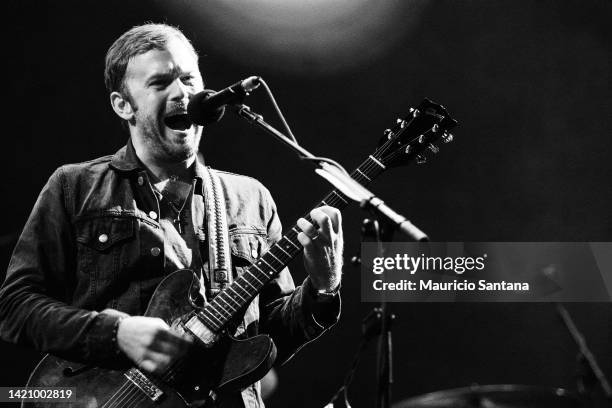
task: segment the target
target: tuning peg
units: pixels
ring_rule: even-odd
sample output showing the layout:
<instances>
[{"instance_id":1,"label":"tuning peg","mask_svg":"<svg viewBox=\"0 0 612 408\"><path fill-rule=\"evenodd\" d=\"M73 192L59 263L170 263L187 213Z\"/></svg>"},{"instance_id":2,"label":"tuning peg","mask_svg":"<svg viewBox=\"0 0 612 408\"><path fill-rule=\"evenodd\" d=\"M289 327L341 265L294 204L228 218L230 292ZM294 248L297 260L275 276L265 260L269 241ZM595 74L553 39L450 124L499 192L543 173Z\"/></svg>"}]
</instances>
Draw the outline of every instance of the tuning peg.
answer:
<instances>
[{"instance_id":1,"label":"tuning peg","mask_svg":"<svg viewBox=\"0 0 612 408\"><path fill-rule=\"evenodd\" d=\"M411 145L407 145L405 148L405 152L406 154L410 154L411 150Z\"/></svg>"},{"instance_id":2,"label":"tuning peg","mask_svg":"<svg viewBox=\"0 0 612 408\"><path fill-rule=\"evenodd\" d=\"M417 109L413 109L411 112L413 117L415 118L420 115L420 111Z\"/></svg>"},{"instance_id":3,"label":"tuning peg","mask_svg":"<svg viewBox=\"0 0 612 408\"><path fill-rule=\"evenodd\" d=\"M434 124L431 129L431 130L433 133L437 133L439 130L439 126L438 124Z\"/></svg>"},{"instance_id":4,"label":"tuning peg","mask_svg":"<svg viewBox=\"0 0 612 408\"><path fill-rule=\"evenodd\" d=\"M448 133L445 132L442 138L445 143L449 143L453 141L454 137L452 134Z\"/></svg>"},{"instance_id":5,"label":"tuning peg","mask_svg":"<svg viewBox=\"0 0 612 408\"><path fill-rule=\"evenodd\" d=\"M425 164L427 162L427 158L423 156L419 155L417 155L416 158L416 163L420 165L421 164Z\"/></svg>"},{"instance_id":6,"label":"tuning peg","mask_svg":"<svg viewBox=\"0 0 612 408\"><path fill-rule=\"evenodd\" d=\"M439 147L435 146L434 144L430 143L428 147L431 152L435 154L437 154L439 151L440 150Z\"/></svg>"},{"instance_id":7,"label":"tuning peg","mask_svg":"<svg viewBox=\"0 0 612 408\"><path fill-rule=\"evenodd\" d=\"M392 135L392 133L391 129L385 129L383 133L386 138L387 136L387 139L391 139Z\"/></svg>"},{"instance_id":8,"label":"tuning peg","mask_svg":"<svg viewBox=\"0 0 612 408\"><path fill-rule=\"evenodd\" d=\"M423 144L425 141L425 137L422 133L420 136L419 134L418 141L419 144Z\"/></svg>"},{"instance_id":9,"label":"tuning peg","mask_svg":"<svg viewBox=\"0 0 612 408\"><path fill-rule=\"evenodd\" d=\"M403 119L399 118L396 121L396 123L401 127L399 128L403 128L406 126L406 122Z\"/></svg>"}]
</instances>

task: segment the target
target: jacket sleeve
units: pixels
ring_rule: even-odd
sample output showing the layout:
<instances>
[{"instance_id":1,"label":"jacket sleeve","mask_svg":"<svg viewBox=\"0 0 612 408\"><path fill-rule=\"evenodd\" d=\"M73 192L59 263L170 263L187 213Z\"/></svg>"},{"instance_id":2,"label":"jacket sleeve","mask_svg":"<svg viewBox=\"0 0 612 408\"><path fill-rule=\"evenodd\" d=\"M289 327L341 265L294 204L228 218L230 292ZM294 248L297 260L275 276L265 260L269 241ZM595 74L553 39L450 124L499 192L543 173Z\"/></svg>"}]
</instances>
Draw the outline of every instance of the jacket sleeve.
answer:
<instances>
[{"instance_id":1,"label":"jacket sleeve","mask_svg":"<svg viewBox=\"0 0 612 408\"><path fill-rule=\"evenodd\" d=\"M64 171L60 167L52 175L40 194L18 241L9 264L6 279L0 290L0 336L4 341L31 346L39 351L52 353L60 357L85 363L101 362L117 353L114 332L122 313L111 309L101 312L83 310L70 305L76 262L76 252L75 239L69 216L70 190L66 187Z\"/></svg>"},{"instance_id":2,"label":"jacket sleeve","mask_svg":"<svg viewBox=\"0 0 612 408\"><path fill-rule=\"evenodd\" d=\"M277 278L270 282L262 292L260 298L261 331L270 335L274 341L277 348L277 365L284 364L302 347L320 336L337 322L340 316L341 302L339 293L330 300L321 301L316 299L308 276L300 286L296 287L288 268L284 268ZM275 204L269 192L266 189L267 203L271 215L268 225L268 238L271 246L282 238L282 228Z\"/></svg>"}]
</instances>

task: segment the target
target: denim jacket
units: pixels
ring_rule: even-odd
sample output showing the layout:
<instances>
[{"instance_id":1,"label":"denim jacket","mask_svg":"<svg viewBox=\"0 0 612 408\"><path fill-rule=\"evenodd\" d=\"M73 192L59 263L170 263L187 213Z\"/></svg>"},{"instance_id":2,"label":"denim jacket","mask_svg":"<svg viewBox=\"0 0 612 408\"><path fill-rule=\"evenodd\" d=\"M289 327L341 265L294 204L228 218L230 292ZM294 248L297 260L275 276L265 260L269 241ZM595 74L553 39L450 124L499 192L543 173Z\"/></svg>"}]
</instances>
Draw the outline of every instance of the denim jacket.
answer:
<instances>
[{"instance_id":1,"label":"denim jacket","mask_svg":"<svg viewBox=\"0 0 612 408\"><path fill-rule=\"evenodd\" d=\"M113 333L115 323L121 314L142 315L157 285L164 276L164 236L157 220L159 205L146 172L136 155L133 146L129 144L113 155L78 164L64 165L55 171L41 192L16 246L8 268L7 277L0 291L0 334L5 341L29 345L40 351L51 353L71 360L95 364L115 357L116 349ZM270 334L278 349L278 362L285 362L303 345L319 336L337 321L340 310L339 296L322 309L312 296L308 277L297 289L286 267L249 306L243 318L242 330L251 336L261 331ZM281 237L281 224L273 201L268 190L255 179L229 173L219 172L225 195L234 271L237 275ZM249 397L243 392L245 406L260 406L259 388L254 384Z\"/></svg>"}]
</instances>

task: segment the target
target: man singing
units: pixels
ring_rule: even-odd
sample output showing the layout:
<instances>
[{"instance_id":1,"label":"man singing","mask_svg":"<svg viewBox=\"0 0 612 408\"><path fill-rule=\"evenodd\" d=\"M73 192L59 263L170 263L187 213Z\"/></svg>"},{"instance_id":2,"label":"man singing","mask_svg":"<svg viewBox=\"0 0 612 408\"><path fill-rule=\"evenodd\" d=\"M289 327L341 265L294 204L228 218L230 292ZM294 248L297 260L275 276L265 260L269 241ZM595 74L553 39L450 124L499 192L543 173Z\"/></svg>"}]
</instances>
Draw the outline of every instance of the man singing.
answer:
<instances>
[{"instance_id":1,"label":"man singing","mask_svg":"<svg viewBox=\"0 0 612 408\"><path fill-rule=\"evenodd\" d=\"M253 178L207 169L197 155L203 127L190 123L185 109L191 97L204 89L196 53L188 39L176 28L162 24L149 24L132 28L115 41L106 54L105 81L113 111L123 120L130 135L127 145L113 155L78 164L65 165L56 170L42 190L13 253L6 279L0 291L0 334L5 341L29 345L65 359L99 366L124 357L145 373L160 374L177 361L194 342L194 337L172 329L162 319L142 316L160 280L179 268L193 269L201 283L201 295L209 301L281 238L281 225L270 192ZM278 348L277 364L286 361L304 344L318 337L338 320L340 310L339 287L341 275L343 238L339 211L328 206L311 211L312 223L300 218L298 239L304 248L304 263L309 276L297 288L286 268L261 291L232 326L233 334L241 338L267 332ZM263 407L257 382L239 392L216 395L217 406ZM225 243L231 256L229 277L212 269L211 246ZM222 212L220 230L209 231L211 215ZM219 204L209 199L210 185L225 200Z\"/></svg>"}]
</instances>

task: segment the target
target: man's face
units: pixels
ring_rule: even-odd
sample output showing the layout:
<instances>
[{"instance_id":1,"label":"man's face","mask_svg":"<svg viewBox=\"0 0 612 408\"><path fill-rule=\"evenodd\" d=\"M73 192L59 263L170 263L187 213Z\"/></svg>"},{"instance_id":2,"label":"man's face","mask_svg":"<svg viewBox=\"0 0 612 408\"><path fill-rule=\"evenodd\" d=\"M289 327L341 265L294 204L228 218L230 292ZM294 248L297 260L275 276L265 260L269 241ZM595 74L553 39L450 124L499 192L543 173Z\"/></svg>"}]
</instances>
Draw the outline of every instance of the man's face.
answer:
<instances>
[{"instance_id":1,"label":"man's face","mask_svg":"<svg viewBox=\"0 0 612 408\"><path fill-rule=\"evenodd\" d=\"M134 57L128 64L124 81L128 93L128 97L134 111L134 117L130 122L131 134L138 139L147 150L148 155L160 162L175 163L189 159L197 153L203 127L191 123L187 117L187 104L194 94L203 90L203 82L198 66L196 57L188 46L178 38L173 38L168 41L165 50L152 50Z\"/></svg>"}]
</instances>

